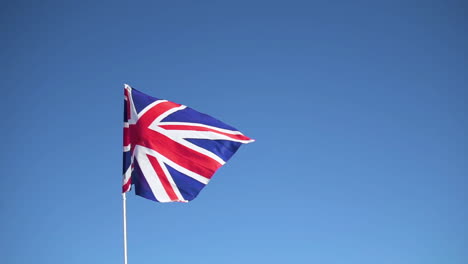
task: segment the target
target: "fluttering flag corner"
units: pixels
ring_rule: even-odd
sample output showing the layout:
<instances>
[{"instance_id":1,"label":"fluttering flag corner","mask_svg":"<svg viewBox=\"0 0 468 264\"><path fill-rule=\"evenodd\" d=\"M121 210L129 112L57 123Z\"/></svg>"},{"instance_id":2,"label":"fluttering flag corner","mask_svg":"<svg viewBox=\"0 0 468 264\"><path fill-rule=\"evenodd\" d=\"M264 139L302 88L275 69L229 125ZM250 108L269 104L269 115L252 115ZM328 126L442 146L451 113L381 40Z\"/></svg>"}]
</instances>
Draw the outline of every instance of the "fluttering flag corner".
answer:
<instances>
[{"instance_id":1,"label":"fluttering flag corner","mask_svg":"<svg viewBox=\"0 0 468 264\"><path fill-rule=\"evenodd\" d=\"M244 135L236 129L210 116L183 105L149 96L125 84L124 91L123 171L123 193L130 191L133 184L136 194L145 198L159 202L187 202L193 200L211 179L216 171L229 160L242 144L252 143L254 140Z\"/></svg>"}]
</instances>

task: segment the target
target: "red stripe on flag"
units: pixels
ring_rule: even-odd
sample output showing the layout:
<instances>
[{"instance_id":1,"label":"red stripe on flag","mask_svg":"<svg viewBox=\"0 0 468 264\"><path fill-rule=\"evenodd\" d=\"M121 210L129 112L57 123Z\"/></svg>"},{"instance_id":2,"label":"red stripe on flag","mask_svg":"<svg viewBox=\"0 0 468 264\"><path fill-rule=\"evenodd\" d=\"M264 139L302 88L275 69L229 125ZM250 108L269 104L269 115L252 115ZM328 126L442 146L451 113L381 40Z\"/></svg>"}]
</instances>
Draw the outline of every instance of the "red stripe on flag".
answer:
<instances>
[{"instance_id":1,"label":"red stripe on flag","mask_svg":"<svg viewBox=\"0 0 468 264\"><path fill-rule=\"evenodd\" d=\"M140 140L135 144L141 145L154 150L170 160L187 169L209 179L210 179L217 169L222 166L220 163L210 157L193 150L178 143L166 136L153 130L146 129L144 135L140 135Z\"/></svg>"},{"instance_id":2,"label":"red stripe on flag","mask_svg":"<svg viewBox=\"0 0 468 264\"><path fill-rule=\"evenodd\" d=\"M124 127L123 134L123 146L129 146L131 143L130 133L130 129L126 127Z\"/></svg>"},{"instance_id":3,"label":"red stripe on flag","mask_svg":"<svg viewBox=\"0 0 468 264\"><path fill-rule=\"evenodd\" d=\"M123 185L122 189L122 193L124 193L130 191L131 179L132 178L128 179L128 181Z\"/></svg>"},{"instance_id":4,"label":"red stripe on flag","mask_svg":"<svg viewBox=\"0 0 468 264\"><path fill-rule=\"evenodd\" d=\"M158 177L164 189L169 197L171 201L175 201L179 200L179 199L175 193L167 177L156 158L150 155L147 155L148 158L150 162L155 170Z\"/></svg>"},{"instance_id":5,"label":"red stripe on flag","mask_svg":"<svg viewBox=\"0 0 468 264\"><path fill-rule=\"evenodd\" d=\"M129 131L132 148L137 145L140 145L154 150L167 158L173 162L191 171L209 179L210 179L216 170L223 165L210 157L193 150L181 144L176 142L165 135L148 128L155 119L166 112L182 105L171 102L164 102L156 105L150 109L138 119L137 124L131 125Z\"/></svg>"},{"instance_id":6,"label":"red stripe on flag","mask_svg":"<svg viewBox=\"0 0 468 264\"><path fill-rule=\"evenodd\" d=\"M146 128L148 128L155 119L164 113L174 108L181 106L182 105L171 102L163 102L156 105L150 109L142 116L138 119L138 126Z\"/></svg>"},{"instance_id":7,"label":"red stripe on flag","mask_svg":"<svg viewBox=\"0 0 468 264\"><path fill-rule=\"evenodd\" d=\"M124 89L124 94L127 100L125 102L127 118L127 120L131 119L130 104L130 100L129 91L126 89Z\"/></svg>"},{"instance_id":8,"label":"red stripe on flag","mask_svg":"<svg viewBox=\"0 0 468 264\"><path fill-rule=\"evenodd\" d=\"M165 129L168 130L183 130L202 131L207 131L212 132L230 137L230 138L240 140L250 140L250 138L240 134L232 134L223 132L213 129L205 127L196 126L184 125L160 125L160 127Z\"/></svg>"}]
</instances>

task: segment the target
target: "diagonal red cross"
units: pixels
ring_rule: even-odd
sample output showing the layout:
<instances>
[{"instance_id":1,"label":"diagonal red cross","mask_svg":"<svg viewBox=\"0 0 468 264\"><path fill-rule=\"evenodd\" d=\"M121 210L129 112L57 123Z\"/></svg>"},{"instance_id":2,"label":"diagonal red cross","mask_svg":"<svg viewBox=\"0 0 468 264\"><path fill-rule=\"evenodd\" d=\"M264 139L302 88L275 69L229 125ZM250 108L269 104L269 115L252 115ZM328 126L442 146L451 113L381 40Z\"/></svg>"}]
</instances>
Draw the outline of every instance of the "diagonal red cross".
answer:
<instances>
[{"instance_id":1,"label":"diagonal red cross","mask_svg":"<svg viewBox=\"0 0 468 264\"><path fill-rule=\"evenodd\" d=\"M208 179L210 179L218 168L222 166L219 162L203 154L181 144L173 140L163 133L150 129L149 126L160 116L170 110L181 106L182 105L166 101L167 102L162 102L154 106L142 115L135 124L130 124L128 128L124 128L124 145L126 146L130 145L132 153L133 153L135 146L138 145L151 149L159 153L175 163L183 167Z\"/></svg>"}]
</instances>

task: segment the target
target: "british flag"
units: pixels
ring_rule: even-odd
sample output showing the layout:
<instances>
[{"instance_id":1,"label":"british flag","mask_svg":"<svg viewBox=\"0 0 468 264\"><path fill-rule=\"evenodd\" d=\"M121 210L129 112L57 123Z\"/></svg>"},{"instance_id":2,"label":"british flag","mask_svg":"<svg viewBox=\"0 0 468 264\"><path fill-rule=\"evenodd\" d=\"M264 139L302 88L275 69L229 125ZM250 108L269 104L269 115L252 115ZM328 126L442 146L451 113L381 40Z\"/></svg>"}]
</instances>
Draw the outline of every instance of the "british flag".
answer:
<instances>
[{"instance_id":1,"label":"british flag","mask_svg":"<svg viewBox=\"0 0 468 264\"><path fill-rule=\"evenodd\" d=\"M151 200L162 202L187 202L193 200L210 180L215 172L234 154L241 145L254 141L232 127L210 116L203 114L183 105L149 96L125 84L124 93L125 102L124 106L123 181L123 192L129 192L133 184L136 194Z\"/></svg>"}]
</instances>

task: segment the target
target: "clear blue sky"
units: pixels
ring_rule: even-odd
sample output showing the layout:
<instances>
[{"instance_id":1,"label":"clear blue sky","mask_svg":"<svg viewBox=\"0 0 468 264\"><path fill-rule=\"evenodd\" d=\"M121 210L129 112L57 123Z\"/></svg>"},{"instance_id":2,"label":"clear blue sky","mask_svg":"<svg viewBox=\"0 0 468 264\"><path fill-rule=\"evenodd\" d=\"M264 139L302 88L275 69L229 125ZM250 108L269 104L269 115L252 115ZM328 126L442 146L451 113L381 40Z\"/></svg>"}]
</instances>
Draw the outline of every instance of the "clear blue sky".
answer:
<instances>
[{"instance_id":1,"label":"clear blue sky","mask_svg":"<svg viewBox=\"0 0 468 264\"><path fill-rule=\"evenodd\" d=\"M68 264L79 263L122 263L121 172L123 83L128 83L147 94L181 103L214 116L237 128L258 141L242 147L192 203L158 204L132 194L128 196L129 263L201 263L212 264L249 263L468 264L468 144L467 135L468 63L467 4L463 1L80 1L10 1L2 3L1 16L2 135L4 150L1 155L2 181L0 248L2 263Z\"/></svg>"}]
</instances>

